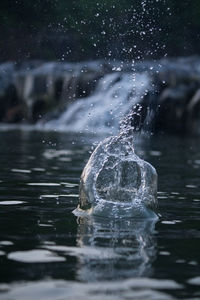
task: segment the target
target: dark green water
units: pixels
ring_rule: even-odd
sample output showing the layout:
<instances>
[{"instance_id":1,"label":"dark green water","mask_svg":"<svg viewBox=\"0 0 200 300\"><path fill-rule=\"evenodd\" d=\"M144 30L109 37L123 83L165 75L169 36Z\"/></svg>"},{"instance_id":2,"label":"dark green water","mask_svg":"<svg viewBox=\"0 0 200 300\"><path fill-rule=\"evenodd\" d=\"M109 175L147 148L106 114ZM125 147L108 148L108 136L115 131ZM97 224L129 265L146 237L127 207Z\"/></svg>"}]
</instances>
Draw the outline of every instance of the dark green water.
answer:
<instances>
[{"instance_id":1,"label":"dark green water","mask_svg":"<svg viewBox=\"0 0 200 300\"><path fill-rule=\"evenodd\" d=\"M85 136L69 135L62 133L11 130L9 131L0 131L0 268L0 299L24 300L37 298L43 300L80 299L159 299L200 299L200 171L200 141L196 139L169 137L154 137L148 144L141 147L144 158L156 167L158 174L158 195L160 218L156 224L147 221L139 222L132 220L77 220L72 212L78 202L78 191L79 177L88 158L92 140Z\"/></svg>"}]
</instances>

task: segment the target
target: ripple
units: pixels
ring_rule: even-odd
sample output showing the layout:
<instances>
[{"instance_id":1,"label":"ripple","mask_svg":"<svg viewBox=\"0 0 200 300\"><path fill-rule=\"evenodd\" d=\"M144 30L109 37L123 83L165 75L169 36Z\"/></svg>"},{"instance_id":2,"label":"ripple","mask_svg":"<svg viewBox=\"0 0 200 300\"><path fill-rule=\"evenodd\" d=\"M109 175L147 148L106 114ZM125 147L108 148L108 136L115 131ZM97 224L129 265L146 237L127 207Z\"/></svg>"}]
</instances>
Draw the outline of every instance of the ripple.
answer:
<instances>
[{"instance_id":1,"label":"ripple","mask_svg":"<svg viewBox=\"0 0 200 300\"><path fill-rule=\"evenodd\" d=\"M66 186L64 187L69 187L70 188L79 186L79 184L72 183L66 182L62 182L59 184Z\"/></svg>"},{"instance_id":2,"label":"ripple","mask_svg":"<svg viewBox=\"0 0 200 300\"><path fill-rule=\"evenodd\" d=\"M9 241L0 241L0 246L9 246L15 244L13 242Z\"/></svg>"},{"instance_id":3,"label":"ripple","mask_svg":"<svg viewBox=\"0 0 200 300\"><path fill-rule=\"evenodd\" d=\"M173 225L177 223L174 221L163 221L160 223L168 225Z\"/></svg>"},{"instance_id":4,"label":"ripple","mask_svg":"<svg viewBox=\"0 0 200 300\"><path fill-rule=\"evenodd\" d=\"M50 195L52 194L47 194L45 195L40 195L40 199L49 198L56 198L57 199L59 195L55 194Z\"/></svg>"},{"instance_id":5,"label":"ripple","mask_svg":"<svg viewBox=\"0 0 200 300\"><path fill-rule=\"evenodd\" d=\"M27 203L24 201L0 201L0 205L17 205Z\"/></svg>"},{"instance_id":6,"label":"ripple","mask_svg":"<svg viewBox=\"0 0 200 300\"><path fill-rule=\"evenodd\" d=\"M60 186L60 184L58 183L50 183L41 182L37 183L27 183L27 185L32 186Z\"/></svg>"},{"instance_id":7,"label":"ripple","mask_svg":"<svg viewBox=\"0 0 200 300\"><path fill-rule=\"evenodd\" d=\"M30 250L28 251L19 251L13 252L8 254L8 259L26 263L40 263L55 262L59 262L67 260L64 257L58 256L52 252L48 250Z\"/></svg>"},{"instance_id":8,"label":"ripple","mask_svg":"<svg viewBox=\"0 0 200 300\"><path fill-rule=\"evenodd\" d=\"M63 198L67 197L67 198L71 197L69 198L77 198L80 196L77 194L46 194L44 195L40 195L40 199L50 198L54 198L57 199L61 197Z\"/></svg>"},{"instance_id":9,"label":"ripple","mask_svg":"<svg viewBox=\"0 0 200 300\"><path fill-rule=\"evenodd\" d=\"M168 196L159 196L156 198L161 199L168 199Z\"/></svg>"},{"instance_id":10,"label":"ripple","mask_svg":"<svg viewBox=\"0 0 200 300\"><path fill-rule=\"evenodd\" d=\"M12 172L22 173L26 173L24 174L28 173L27 174L32 172L30 171L32 170L22 169L11 169Z\"/></svg>"},{"instance_id":11,"label":"ripple","mask_svg":"<svg viewBox=\"0 0 200 300\"><path fill-rule=\"evenodd\" d=\"M33 171L40 172L44 172L46 170L43 168L32 168Z\"/></svg>"},{"instance_id":12,"label":"ripple","mask_svg":"<svg viewBox=\"0 0 200 300\"><path fill-rule=\"evenodd\" d=\"M200 283L200 276L198 276L193 278L192 278L187 281L189 284L194 285L198 285L199 287Z\"/></svg>"},{"instance_id":13,"label":"ripple","mask_svg":"<svg viewBox=\"0 0 200 300\"><path fill-rule=\"evenodd\" d=\"M45 280L36 282L18 283L9 285L3 284L0 285L1 295L1 300L13 299L18 300L27 300L27 294L29 300L41 299L44 300L76 299L99 300L101 299L110 300L130 299L135 300L141 299L156 300L170 300L175 299L166 292L168 290L175 290L180 289L183 287L172 280L161 280L142 278L136 278L138 279L120 280L122 281L110 282L84 283L60 280ZM163 288L164 292L160 292Z\"/></svg>"},{"instance_id":14,"label":"ripple","mask_svg":"<svg viewBox=\"0 0 200 300\"><path fill-rule=\"evenodd\" d=\"M161 221L162 224L169 225L174 225L178 223L182 223L182 221L180 220L169 220L171 221L166 220L165 221Z\"/></svg>"},{"instance_id":15,"label":"ripple","mask_svg":"<svg viewBox=\"0 0 200 300\"><path fill-rule=\"evenodd\" d=\"M61 157L57 160L64 162L68 162L72 161L72 158L66 157Z\"/></svg>"},{"instance_id":16,"label":"ripple","mask_svg":"<svg viewBox=\"0 0 200 300\"><path fill-rule=\"evenodd\" d=\"M189 184L191 185L186 185L186 188L196 189L198 187L195 185Z\"/></svg>"}]
</instances>

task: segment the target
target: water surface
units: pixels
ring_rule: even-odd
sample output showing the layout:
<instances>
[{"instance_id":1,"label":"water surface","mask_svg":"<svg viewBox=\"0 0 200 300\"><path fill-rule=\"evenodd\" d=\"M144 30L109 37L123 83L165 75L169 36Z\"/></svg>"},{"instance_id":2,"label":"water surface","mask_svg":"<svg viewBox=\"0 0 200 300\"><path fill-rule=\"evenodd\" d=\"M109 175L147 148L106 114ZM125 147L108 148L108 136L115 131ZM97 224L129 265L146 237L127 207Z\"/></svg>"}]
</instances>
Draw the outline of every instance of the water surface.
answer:
<instances>
[{"instance_id":1,"label":"water surface","mask_svg":"<svg viewBox=\"0 0 200 300\"><path fill-rule=\"evenodd\" d=\"M200 141L194 138L160 137L153 137L151 141L138 148L140 155L156 167L158 174L158 195L160 219L157 223L148 221L93 219L88 220L76 219L72 212L78 202L78 186L81 173L90 153L93 138L88 136L53 132L2 130L0 134L0 239L0 283L1 299L55 299L113 299L200 299L200 276L199 272L200 254L200 189L199 179L200 169Z\"/></svg>"}]
</instances>

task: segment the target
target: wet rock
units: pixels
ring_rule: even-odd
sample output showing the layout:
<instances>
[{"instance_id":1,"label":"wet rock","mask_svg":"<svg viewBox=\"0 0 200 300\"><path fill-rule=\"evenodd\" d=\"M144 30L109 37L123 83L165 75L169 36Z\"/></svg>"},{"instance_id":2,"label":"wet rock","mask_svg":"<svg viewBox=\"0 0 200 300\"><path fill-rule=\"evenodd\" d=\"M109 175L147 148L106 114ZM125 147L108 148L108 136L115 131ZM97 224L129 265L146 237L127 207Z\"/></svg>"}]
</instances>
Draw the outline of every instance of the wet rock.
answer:
<instances>
[{"instance_id":1,"label":"wet rock","mask_svg":"<svg viewBox=\"0 0 200 300\"><path fill-rule=\"evenodd\" d=\"M11 84L7 86L7 87L4 91L3 97L2 95L0 98L0 108L1 106L0 115L0 121L5 122L12 123L16 123L22 121L24 114L24 110L23 112L24 107L20 101L20 100L18 97L16 89L14 85L12 84Z\"/></svg>"},{"instance_id":2,"label":"wet rock","mask_svg":"<svg viewBox=\"0 0 200 300\"><path fill-rule=\"evenodd\" d=\"M76 99L87 97L91 95L95 89L99 79L108 74L114 73L122 76L133 73L133 67L131 63L111 62L107 62L101 61L77 63L30 61L26 61L20 64L16 64L12 62L5 63L0 65L0 122L37 122L38 119L48 120L53 117L58 116L70 106ZM149 124L153 124L152 118L154 121L154 128L156 132L170 132L180 134L199 134L200 130L199 125L200 110L199 103L200 75L200 57L190 57L188 58L166 59L155 62L150 61L142 62L136 62L134 65L134 72L139 73L147 73L151 78L152 83L151 87L143 98L138 99L138 103L143 107L140 119L134 114L132 122L137 130L143 129L148 130ZM130 94L130 98L134 95Z\"/></svg>"},{"instance_id":3,"label":"wet rock","mask_svg":"<svg viewBox=\"0 0 200 300\"><path fill-rule=\"evenodd\" d=\"M102 62L72 64L68 63L60 63L54 62L44 63L36 61L36 62L24 63L20 65L16 65L13 63L9 63L0 65L0 102L1 106L0 121L8 122L18 120L25 120L30 122L34 122L43 117L43 115L50 112L55 109L62 111L77 98L82 98L88 96L94 89L100 77L102 77L108 70ZM17 101L10 101L10 93L13 95L13 89L16 96ZM14 111L20 111L21 117L14 117ZM11 116L10 110L12 107L13 117L7 117L7 115ZM11 98L14 99L14 95Z\"/></svg>"},{"instance_id":4,"label":"wet rock","mask_svg":"<svg viewBox=\"0 0 200 300\"><path fill-rule=\"evenodd\" d=\"M198 91L200 87L200 59L196 57L194 58L190 58L171 60L164 60L159 62L160 68L154 67L154 71L151 72L152 83L152 87L147 94L141 101L140 104L142 107L141 113L142 121L140 119L140 130L148 123L152 125L149 131L166 133L181 134L197 134L200 132L198 119L200 114L199 100L199 95ZM137 119L133 114L133 119L132 123L137 127ZM150 110L152 117L149 121L148 115Z\"/></svg>"}]
</instances>

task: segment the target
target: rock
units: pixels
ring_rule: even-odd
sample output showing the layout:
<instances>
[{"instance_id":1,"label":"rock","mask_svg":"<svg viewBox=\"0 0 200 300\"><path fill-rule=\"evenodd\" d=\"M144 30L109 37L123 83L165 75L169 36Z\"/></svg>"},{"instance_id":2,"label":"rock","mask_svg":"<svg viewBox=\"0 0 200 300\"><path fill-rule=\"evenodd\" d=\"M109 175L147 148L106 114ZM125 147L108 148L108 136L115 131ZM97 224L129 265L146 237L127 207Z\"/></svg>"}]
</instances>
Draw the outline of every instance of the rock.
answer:
<instances>
[{"instance_id":1,"label":"rock","mask_svg":"<svg viewBox=\"0 0 200 300\"><path fill-rule=\"evenodd\" d=\"M160 69L159 69L154 66L154 71L151 72L152 83L152 87L144 98L139 102L142 107L141 112L141 118L138 122L134 114L132 122L136 128L140 127L140 130L148 131L152 133L160 133L187 134L200 134L200 128L198 120L200 115L199 97L198 91L200 84L200 62L199 58L183 58L185 59L165 60L158 62ZM152 118L148 118L150 114Z\"/></svg>"},{"instance_id":2,"label":"rock","mask_svg":"<svg viewBox=\"0 0 200 300\"><path fill-rule=\"evenodd\" d=\"M7 63L0 65L0 103L1 107L0 120L5 122L25 120L32 123L43 117L47 113L51 113L52 110L56 110L63 111L72 102L76 99L85 97L91 94L100 78L110 69L101 62L85 63L73 63L45 62L40 62L36 61L35 63L30 61L17 66L13 63ZM17 111L18 106L18 111L21 110L20 114L20 118L11 117L7 119L7 114L11 115L9 111ZM8 100L8 95L13 94L14 89L16 97L17 108L13 101ZM10 102L9 106L6 102Z\"/></svg>"},{"instance_id":3,"label":"rock","mask_svg":"<svg viewBox=\"0 0 200 300\"><path fill-rule=\"evenodd\" d=\"M157 61L145 61L135 62L134 66L130 63L100 61L75 63L57 62L28 61L18 64L11 62L4 63L0 65L0 122L21 122L25 121L33 123L42 118L45 121L58 116L64 111L66 111L71 103L80 98L88 97L93 93L100 78L106 79L105 75L113 75L117 74L122 77L132 73L134 68L134 73L146 72L151 79L151 86L144 97L138 97L138 102L143 108L141 112L141 117L137 118L136 113L132 118L132 123L137 130L144 130L153 131L148 129L150 123L153 124L152 120L154 118L155 132L167 132L179 134L199 134L200 130L199 117L200 113L199 96L198 91L200 88L200 57L190 57L188 58L164 59ZM138 95L134 95L134 88L129 98L134 102ZM127 101L124 97L122 105Z\"/></svg>"},{"instance_id":4,"label":"rock","mask_svg":"<svg viewBox=\"0 0 200 300\"><path fill-rule=\"evenodd\" d=\"M11 84L5 89L4 94L1 98L0 96L0 108L1 106L0 115L0 121L11 123L15 123L19 122L23 119L24 113L23 108L24 110L24 108L17 95L16 89L14 85L12 84Z\"/></svg>"},{"instance_id":5,"label":"rock","mask_svg":"<svg viewBox=\"0 0 200 300\"><path fill-rule=\"evenodd\" d=\"M81 175L80 188L80 202L78 208L79 211L84 211L90 214L105 216L120 217L153 218L156 216L154 212L157 203L156 199L157 185L157 175L155 169L148 163L140 158L135 154L130 142L128 139L121 136L114 136L106 139L99 144L91 156Z\"/></svg>"}]
</instances>

